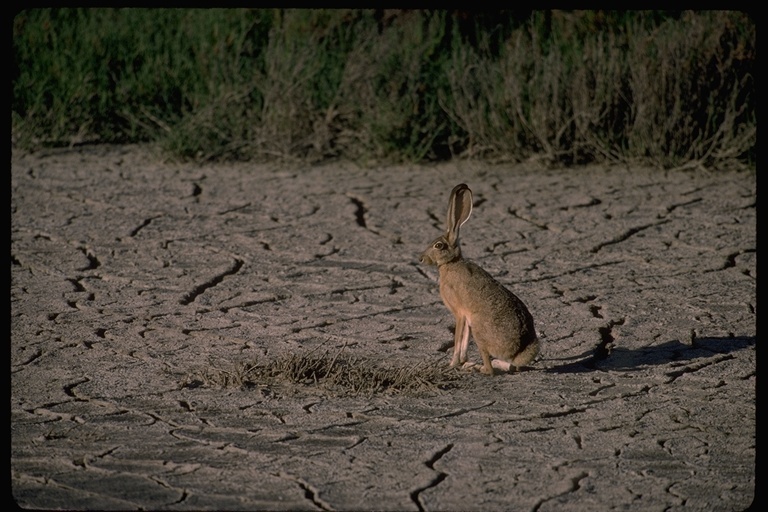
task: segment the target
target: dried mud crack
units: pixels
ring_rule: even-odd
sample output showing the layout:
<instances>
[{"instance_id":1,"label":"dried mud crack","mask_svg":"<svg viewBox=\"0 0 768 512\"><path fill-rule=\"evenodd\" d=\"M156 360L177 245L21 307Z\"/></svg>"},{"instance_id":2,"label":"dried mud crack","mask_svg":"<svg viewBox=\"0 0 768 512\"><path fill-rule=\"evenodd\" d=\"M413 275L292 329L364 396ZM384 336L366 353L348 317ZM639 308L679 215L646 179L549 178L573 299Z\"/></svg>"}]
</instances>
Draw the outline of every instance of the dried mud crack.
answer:
<instances>
[{"instance_id":1,"label":"dried mud crack","mask_svg":"<svg viewBox=\"0 0 768 512\"><path fill-rule=\"evenodd\" d=\"M243 260L236 258L228 269L221 273L216 275L210 279L199 285L183 296L178 302L182 305L188 305L194 301L207 290L221 283L225 277L233 275L238 273L244 264Z\"/></svg>"},{"instance_id":2,"label":"dried mud crack","mask_svg":"<svg viewBox=\"0 0 768 512\"><path fill-rule=\"evenodd\" d=\"M626 166L549 169L531 162L495 165L463 159L426 167L410 165L369 168L344 163L288 168L247 163L165 162L144 146L87 145L35 153L13 151L11 172L10 467L12 497L20 508L38 510L538 510L747 510L756 496L756 177L754 172L670 170ZM523 371L493 375L450 367L454 320L440 297L438 269L419 264L418 256L445 228L446 196L457 183L468 183L479 199L461 233L463 255L477 262L529 305L542 345L541 359ZM467 354L469 364L482 360L473 340Z\"/></svg>"},{"instance_id":3,"label":"dried mud crack","mask_svg":"<svg viewBox=\"0 0 768 512\"><path fill-rule=\"evenodd\" d=\"M422 493L439 485L448 477L448 473L434 470L434 464L438 461L445 455L453 449L454 445L453 444L449 444L438 451L424 463L428 469L436 472L436 474L432 480L426 485L413 490L410 494L410 498L416 505L419 511L429 510L428 509L423 502Z\"/></svg>"}]
</instances>

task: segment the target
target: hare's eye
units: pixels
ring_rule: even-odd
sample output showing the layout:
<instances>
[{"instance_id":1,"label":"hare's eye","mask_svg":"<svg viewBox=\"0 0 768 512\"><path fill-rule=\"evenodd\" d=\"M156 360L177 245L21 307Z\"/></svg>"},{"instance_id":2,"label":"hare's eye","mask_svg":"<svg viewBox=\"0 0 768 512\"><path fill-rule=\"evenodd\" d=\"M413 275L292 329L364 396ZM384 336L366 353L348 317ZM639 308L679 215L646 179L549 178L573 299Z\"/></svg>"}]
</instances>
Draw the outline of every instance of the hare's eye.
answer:
<instances>
[{"instance_id":1,"label":"hare's eye","mask_svg":"<svg viewBox=\"0 0 768 512\"><path fill-rule=\"evenodd\" d=\"M435 243L433 247L438 250L443 250L445 247L445 243L439 241Z\"/></svg>"}]
</instances>

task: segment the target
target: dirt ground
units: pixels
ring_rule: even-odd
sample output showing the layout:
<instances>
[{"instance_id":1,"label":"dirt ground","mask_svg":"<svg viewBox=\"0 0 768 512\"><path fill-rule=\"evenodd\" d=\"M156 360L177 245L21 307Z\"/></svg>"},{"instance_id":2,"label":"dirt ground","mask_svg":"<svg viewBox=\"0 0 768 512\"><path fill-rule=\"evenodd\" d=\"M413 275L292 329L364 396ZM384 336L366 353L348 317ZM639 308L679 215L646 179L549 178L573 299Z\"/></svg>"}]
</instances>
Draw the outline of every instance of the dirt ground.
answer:
<instances>
[{"instance_id":1,"label":"dirt ground","mask_svg":"<svg viewBox=\"0 0 768 512\"><path fill-rule=\"evenodd\" d=\"M475 162L372 168L343 164L292 168L249 164L203 165L164 162L144 146L96 146L11 155L11 479L13 500L22 507L39 509L246 510L301 510L740 511L754 502L756 463L756 173L597 167L553 171L530 165L488 165ZM419 264L418 256L444 227L449 191L461 181L473 188L475 209L462 231L463 252L515 292L530 308L542 345L542 359L529 370L490 377L467 369L450 369L453 319L439 298L436 269ZM339 358L348 374L374 368L405 371L414 387L331 385L312 376L298 382L249 371L312 354ZM480 362L475 344L470 345L469 359Z\"/></svg>"}]
</instances>

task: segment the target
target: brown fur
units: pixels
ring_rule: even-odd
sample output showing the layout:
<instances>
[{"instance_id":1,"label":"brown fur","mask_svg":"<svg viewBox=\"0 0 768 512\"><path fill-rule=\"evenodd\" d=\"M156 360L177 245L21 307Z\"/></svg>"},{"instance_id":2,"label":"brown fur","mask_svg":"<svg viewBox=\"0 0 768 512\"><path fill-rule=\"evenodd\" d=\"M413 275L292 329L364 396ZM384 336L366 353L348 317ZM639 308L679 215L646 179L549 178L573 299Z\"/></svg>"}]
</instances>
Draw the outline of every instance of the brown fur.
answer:
<instances>
[{"instance_id":1,"label":"brown fur","mask_svg":"<svg viewBox=\"0 0 768 512\"><path fill-rule=\"evenodd\" d=\"M478 265L463 259L459 243L459 228L469 218L472 208L472 192L465 184L460 184L453 189L449 203L448 217L446 233L435 239L421 257L421 263L437 265L439 271L440 293L444 303L454 316L456 321L453 356L451 366L465 363L470 331L483 359L482 372L492 375L494 366L505 368L504 364L492 363L491 357L517 368L530 364L539 352L540 344L535 332L533 318L523 302Z\"/></svg>"}]
</instances>

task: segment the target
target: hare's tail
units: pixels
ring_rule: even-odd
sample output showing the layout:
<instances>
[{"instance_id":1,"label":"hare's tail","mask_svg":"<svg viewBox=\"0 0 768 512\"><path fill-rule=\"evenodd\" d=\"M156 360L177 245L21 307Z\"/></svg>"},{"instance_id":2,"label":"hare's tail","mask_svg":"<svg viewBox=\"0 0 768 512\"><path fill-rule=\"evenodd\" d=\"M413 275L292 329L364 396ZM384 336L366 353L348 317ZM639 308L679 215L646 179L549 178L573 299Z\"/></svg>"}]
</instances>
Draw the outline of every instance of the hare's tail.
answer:
<instances>
[{"instance_id":1,"label":"hare's tail","mask_svg":"<svg viewBox=\"0 0 768 512\"><path fill-rule=\"evenodd\" d=\"M537 338L531 343L530 343L519 353L515 356L511 362L511 364L517 368L530 365L540 360L541 356L539 349L541 344Z\"/></svg>"}]
</instances>

